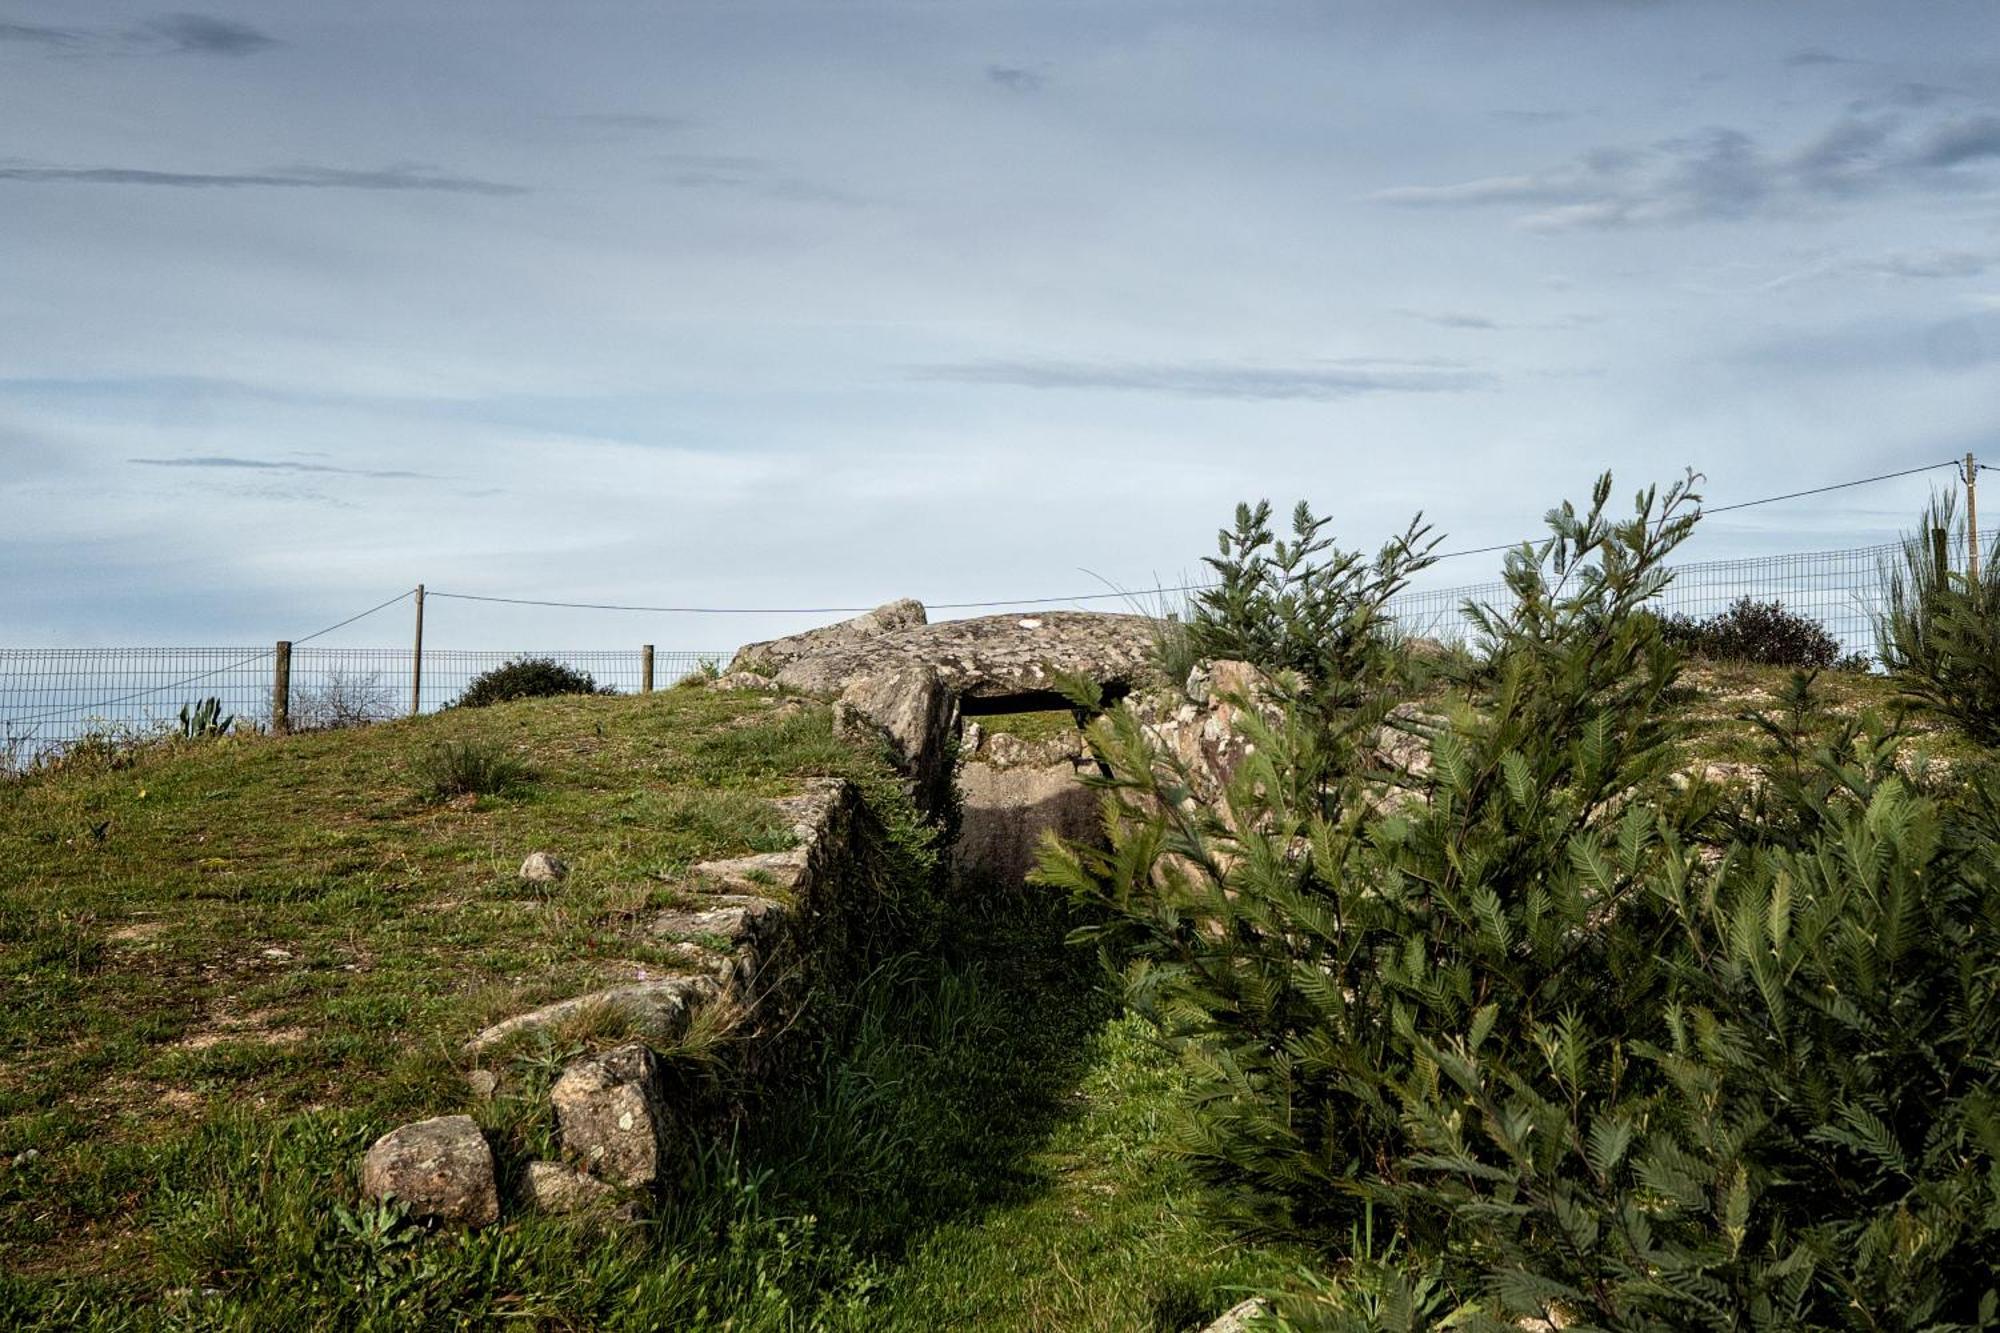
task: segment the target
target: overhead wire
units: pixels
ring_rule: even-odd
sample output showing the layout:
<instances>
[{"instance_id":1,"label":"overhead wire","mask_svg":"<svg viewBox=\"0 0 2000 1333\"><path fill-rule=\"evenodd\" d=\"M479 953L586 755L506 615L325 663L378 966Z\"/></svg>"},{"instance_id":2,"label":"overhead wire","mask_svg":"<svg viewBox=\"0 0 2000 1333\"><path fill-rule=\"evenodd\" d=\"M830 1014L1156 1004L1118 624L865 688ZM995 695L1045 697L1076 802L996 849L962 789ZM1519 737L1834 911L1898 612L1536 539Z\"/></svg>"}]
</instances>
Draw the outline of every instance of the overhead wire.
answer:
<instances>
[{"instance_id":1,"label":"overhead wire","mask_svg":"<svg viewBox=\"0 0 2000 1333\"><path fill-rule=\"evenodd\" d=\"M463 593L430 589L427 597L467 601L551 608L665 614L716 615L803 615L858 614L875 609L872 605L793 607L748 607L615 604ZM925 602L927 608L934 611L1014 608L1112 600L1129 600L1132 596L1199 591L1205 584L1187 584L1131 591L1102 591L1079 595L954 602ZM1784 494L1769 496L1700 511L1705 515L1718 514L1911 476L1945 467L1959 467L1954 460ZM1433 561L1514 550L1524 543L1518 541L1441 553Z\"/></svg>"},{"instance_id":2,"label":"overhead wire","mask_svg":"<svg viewBox=\"0 0 2000 1333\"><path fill-rule=\"evenodd\" d=\"M272 655L273 649L263 649L244 659L175 681L87 705L69 707L23 719L9 719L9 726L23 726L80 714L88 715L104 709L184 687L253 665ZM294 644L309 642L410 598L415 593L412 589L328 627L294 640Z\"/></svg>"}]
</instances>

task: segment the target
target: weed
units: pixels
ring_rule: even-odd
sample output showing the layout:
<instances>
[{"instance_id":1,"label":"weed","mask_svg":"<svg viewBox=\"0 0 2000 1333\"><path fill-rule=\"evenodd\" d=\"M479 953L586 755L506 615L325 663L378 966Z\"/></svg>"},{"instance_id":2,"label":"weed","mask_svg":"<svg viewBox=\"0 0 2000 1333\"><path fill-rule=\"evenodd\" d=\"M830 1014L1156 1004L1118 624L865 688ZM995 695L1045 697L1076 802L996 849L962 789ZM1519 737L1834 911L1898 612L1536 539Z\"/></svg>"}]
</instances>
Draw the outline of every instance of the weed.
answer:
<instances>
[{"instance_id":1,"label":"weed","mask_svg":"<svg viewBox=\"0 0 2000 1333\"><path fill-rule=\"evenodd\" d=\"M410 768L412 779L421 794L435 801L462 795L504 795L527 783L531 775L528 767L496 743L478 740L436 742L421 752Z\"/></svg>"}]
</instances>

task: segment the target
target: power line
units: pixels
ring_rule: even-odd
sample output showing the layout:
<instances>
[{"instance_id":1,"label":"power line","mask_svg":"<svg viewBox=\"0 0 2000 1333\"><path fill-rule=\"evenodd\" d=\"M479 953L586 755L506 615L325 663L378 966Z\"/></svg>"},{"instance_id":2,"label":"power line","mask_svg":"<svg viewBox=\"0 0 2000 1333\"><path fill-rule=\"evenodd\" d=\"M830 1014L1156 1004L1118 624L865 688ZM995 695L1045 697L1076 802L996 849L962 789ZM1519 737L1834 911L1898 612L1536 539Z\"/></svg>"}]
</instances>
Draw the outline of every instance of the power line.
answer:
<instances>
[{"instance_id":1,"label":"power line","mask_svg":"<svg viewBox=\"0 0 2000 1333\"><path fill-rule=\"evenodd\" d=\"M186 678L84 706L73 706L24 719L7 719L10 727L26 725L82 714L91 714L103 709L134 701L164 692L180 689L254 664L271 656L273 650L262 650L247 658ZM293 641L296 645L318 638L396 604L412 596L413 589L337 623Z\"/></svg>"},{"instance_id":2,"label":"power line","mask_svg":"<svg viewBox=\"0 0 2000 1333\"><path fill-rule=\"evenodd\" d=\"M458 593L429 589L428 597L490 603L552 608L667 614L742 615L803 615L858 614L873 610L875 606L758 607L676 606L596 603ZM1109 600L1128 600L1135 595L1193 592L1206 587L1201 583L1149 589L1137 594L1121 591L1099 592L1080 595L956 602L925 602L927 609L940 611L1011 608ZM1703 515L1718 514L1916 475L1943 467L1960 467L1955 460L1805 490L1761 498L1701 511ZM1518 549L1522 541L1445 552L1433 558L1438 561Z\"/></svg>"}]
</instances>

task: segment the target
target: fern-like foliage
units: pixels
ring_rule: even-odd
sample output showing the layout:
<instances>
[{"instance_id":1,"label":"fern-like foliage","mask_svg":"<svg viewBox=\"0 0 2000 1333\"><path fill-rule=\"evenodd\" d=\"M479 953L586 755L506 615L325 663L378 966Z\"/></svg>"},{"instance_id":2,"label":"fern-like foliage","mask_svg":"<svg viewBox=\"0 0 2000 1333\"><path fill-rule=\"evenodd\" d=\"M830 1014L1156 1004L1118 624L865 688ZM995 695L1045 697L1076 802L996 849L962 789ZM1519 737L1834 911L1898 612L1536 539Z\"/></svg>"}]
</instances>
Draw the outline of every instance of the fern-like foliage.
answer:
<instances>
[{"instance_id":1,"label":"fern-like foliage","mask_svg":"<svg viewBox=\"0 0 2000 1333\"><path fill-rule=\"evenodd\" d=\"M1949 801L1897 775L1893 732L1863 718L1832 747L1808 753L1796 728L1771 720L1774 779L1757 799L1776 832L1764 836L1709 788L1675 781L1669 698L1679 661L1644 605L1666 584L1664 561L1695 523L1693 481L1640 493L1628 517L1610 518L1608 477L1584 507L1551 511L1549 539L1509 555L1510 609L1466 608L1488 656L1490 695L1455 705L1434 728L1430 767L1386 776L1367 762L1380 699L1328 701L1300 680L1275 718L1243 717L1253 750L1214 805L1189 800L1193 784L1122 705L1093 725L1106 841L1045 847L1040 876L1093 905L1099 923L1083 932L1124 975L1128 998L1181 1054L1193 1077L1172 1145L1212 1179L1217 1206L1245 1228L1339 1250L1361 1215L1391 1217L1412 1265L1461 1327L1518 1328L1522 1319L1619 1329L1977 1328L1994 1321L2000 1273L2000 785L1979 781ZM1354 1327L1355 1307L1328 1300L1326 1327ZM1385 779L1406 786L1402 800L1381 799Z\"/></svg>"}]
</instances>

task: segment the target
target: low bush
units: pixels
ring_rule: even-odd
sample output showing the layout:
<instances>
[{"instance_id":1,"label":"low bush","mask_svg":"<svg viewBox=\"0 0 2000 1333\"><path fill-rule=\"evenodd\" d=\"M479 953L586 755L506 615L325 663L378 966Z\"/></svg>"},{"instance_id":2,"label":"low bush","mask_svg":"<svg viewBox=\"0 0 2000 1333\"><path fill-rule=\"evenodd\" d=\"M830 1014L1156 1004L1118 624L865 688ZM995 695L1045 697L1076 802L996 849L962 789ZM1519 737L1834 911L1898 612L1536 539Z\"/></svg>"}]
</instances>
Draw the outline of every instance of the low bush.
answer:
<instances>
[{"instance_id":1,"label":"low bush","mask_svg":"<svg viewBox=\"0 0 2000 1333\"><path fill-rule=\"evenodd\" d=\"M565 665L551 658L521 657L475 676L452 706L459 707L481 707L516 699L581 694L610 693L608 689L601 689L590 674Z\"/></svg>"},{"instance_id":2,"label":"low bush","mask_svg":"<svg viewBox=\"0 0 2000 1333\"><path fill-rule=\"evenodd\" d=\"M1988 553L1977 578L1941 567L1932 534L1943 534L1949 549L1957 549L1965 532L1949 496L1932 501L1920 523L1882 570L1883 611L1874 618L1880 660L1906 697L1918 706L1953 722L1982 745L2000 744L2000 539Z\"/></svg>"},{"instance_id":3,"label":"low bush","mask_svg":"<svg viewBox=\"0 0 2000 1333\"><path fill-rule=\"evenodd\" d=\"M1786 610L1780 600L1761 601L1745 596L1732 603L1726 610L1701 620L1682 615L1662 617L1662 627L1667 643L1687 654L1713 661L1802 668L1866 669L1866 655L1843 655L1840 644L1818 620Z\"/></svg>"},{"instance_id":4,"label":"low bush","mask_svg":"<svg viewBox=\"0 0 2000 1333\"><path fill-rule=\"evenodd\" d=\"M1189 780L1121 707L1095 726L1107 843L1049 847L1040 873L1104 915L1087 933L1122 973L1128 999L1180 1054L1192 1080L1173 1143L1218 1186L1221 1207L1243 1227L1342 1254L1365 1219L1392 1232L1401 1292L1460 1327L1743 1328L1990 1327L2000 1306L2000 849L2000 789L1944 800L1896 773L1897 735L1866 718L1758 799L1791 807L1769 834L1738 837L1717 789L1675 780L1677 731L1664 708L1680 668L1664 626L1643 607L1666 586L1665 558L1693 529L1691 484L1641 494L1630 519L1607 517L1608 476L1587 507L1552 510L1550 539L1507 557L1511 609L1473 608L1491 692L1447 705L1430 726L1432 763L1387 800L1350 712L1290 704L1274 720L1244 719L1255 748L1214 810L1181 799ZM1362 1328L1396 1282L1337 1285L1290 1316L1299 1324Z\"/></svg>"},{"instance_id":5,"label":"low bush","mask_svg":"<svg viewBox=\"0 0 2000 1333\"><path fill-rule=\"evenodd\" d=\"M440 800L462 795L499 795L515 789L529 779L530 773L526 765L506 752L503 747L489 742L470 740L462 742L444 741L435 743L422 752L412 766L412 777L420 792L429 799Z\"/></svg>"}]
</instances>

